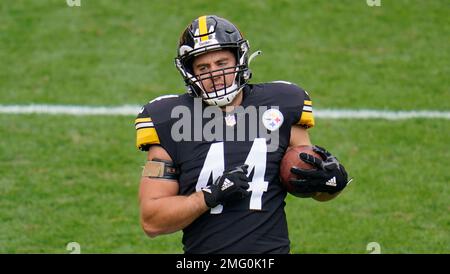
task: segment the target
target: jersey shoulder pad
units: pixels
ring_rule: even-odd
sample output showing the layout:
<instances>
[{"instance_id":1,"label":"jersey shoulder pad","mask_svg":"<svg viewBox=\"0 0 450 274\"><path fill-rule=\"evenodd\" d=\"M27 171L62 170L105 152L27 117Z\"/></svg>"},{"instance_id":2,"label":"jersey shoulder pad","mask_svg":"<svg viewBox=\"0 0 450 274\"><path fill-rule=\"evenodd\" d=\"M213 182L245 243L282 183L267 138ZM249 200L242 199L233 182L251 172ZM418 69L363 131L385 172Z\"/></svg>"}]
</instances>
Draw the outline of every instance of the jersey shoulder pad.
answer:
<instances>
[{"instance_id":1,"label":"jersey shoulder pad","mask_svg":"<svg viewBox=\"0 0 450 274\"><path fill-rule=\"evenodd\" d=\"M170 118L167 114L167 106L170 102L169 98L177 98L179 95L165 95L156 98L152 100L147 104L142 107L135 120L136 136L136 147L141 150L147 151L151 145L156 145L160 144L160 140L158 134L156 125L161 124L168 120Z\"/></svg>"},{"instance_id":2,"label":"jersey shoulder pad","mask_svg":"<svg viewBox=\"0 0 450 274\"><path fill-rule=\"evenodd\" d=\"M315 122L312 109L312 101L307 91L295 84L290 82L284 81L274 81L267 84L271 85L280 101L280 105L285 105L288 109L292 109L295 114L298 118L295 119L295 124L299 125L306 128L310 128L314 126Z\"/></svg>"},{"instance_id":3,"label":"jersey shoulder pad","mask_svg":"<svg viewBox=\"0 0 450 274\"><path fill-rule=\"evenodd\" d=\"M297 99L308 98L309 100L309 94L303 89L296 84L291 82L285 81L274 81L266 84L278 94L284 97L288 97L288 99L292 99L299 98ZM296 101L291 102L297 104L298 102Z\"/></svg>"}]
</instances>

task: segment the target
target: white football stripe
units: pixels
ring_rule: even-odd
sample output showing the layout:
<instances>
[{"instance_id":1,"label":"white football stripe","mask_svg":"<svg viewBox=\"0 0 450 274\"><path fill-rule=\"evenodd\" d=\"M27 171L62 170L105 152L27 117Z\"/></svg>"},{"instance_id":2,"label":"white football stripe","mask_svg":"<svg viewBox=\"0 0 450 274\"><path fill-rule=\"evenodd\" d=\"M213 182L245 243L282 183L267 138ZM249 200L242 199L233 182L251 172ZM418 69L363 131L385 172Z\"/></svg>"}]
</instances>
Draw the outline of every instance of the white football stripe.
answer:
<instances>
[{"instance_id":1,"label":"white football stripe","mask_svg":"<svg viewBox=\"0 0 450 274\"><path fill-rule=\"evenodd\" d=\"M30 105L0 105L0 114L42 114L65 115L70 115L79 116L84 115L117 116L137 116L142 106L134 105L110 106L87 106L65 105L41 105L34 104ZM380 119L395 120L419 118L428 119L450 119L450 111L421 110L401 111L376 110L364 109L357 110L345 109L316 109L313 113L316 118L333 119Z\"/></svg>"},{"instance_id":2,"label":"white football stripe","mask_svg":"<svg viewBox=\"0 0 450 274\"><path fill-rule=\"evenodd\" d=\"M153 122L146 122L144 123L139 123L136 125L136 129L142 128L145 127L154 127L154 126Z\"/></svg>"},{"instance_id":3,"label":"white football stripe","mask_svg":"<svg viewBox=\"0 0 450 274\"><path fill-rule=\"evenodd\" d=\"M303 108L303 111L311 111L312 113L312 106L306 106L306 104Z\"/></svg>"}]
</instances>

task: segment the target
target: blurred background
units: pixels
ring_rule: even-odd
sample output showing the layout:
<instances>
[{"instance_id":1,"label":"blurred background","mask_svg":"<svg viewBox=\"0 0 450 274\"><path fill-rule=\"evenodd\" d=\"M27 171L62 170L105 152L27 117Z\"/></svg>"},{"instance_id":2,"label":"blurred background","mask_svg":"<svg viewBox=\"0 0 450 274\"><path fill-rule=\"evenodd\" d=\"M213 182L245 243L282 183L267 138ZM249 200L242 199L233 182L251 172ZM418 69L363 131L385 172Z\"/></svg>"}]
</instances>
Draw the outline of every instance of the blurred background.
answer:
<instances>
[{"instance_id":1,"label":"blurred background","mask_svg":"<svg viewBox=\"0 0 450 274\"><path fill-rule=\"evenodd\" d=\"M282 80L294 82L309 92L315 109L352 110L370 109L388 113L398 111L441 111L448 118L382 119L342 119L316 118L316 127L309 130L313 143L325 146L339 158L355 181L336 199L325 203L288 196L286 202L292 253L371 253L370 243L375 241L381 253L450 253L450 173L449 169L450 111L449 49L450 41L449 2L445 0L380 0L381 6L369 6L366 0L192 1L135 1L80 0L80 6L69 7L65 0L16 0L0 2L0 107L31 104L97 106L143 105L159 95L184 93L183 81L173 65L179 35L192 20L201 15L214 14L227 18L238 26L250 43L252 51L263 50L263 55L252 61L253 83ZM82 253L182 253L181 232L151 239L140 229L137 197L140 174L146 155L135 148L134 115L94 115L84 116L37 114L17 114L0 112L0 253L70 253L66 248L69 242L78 242Z\"/></svg>"}]
</instances>

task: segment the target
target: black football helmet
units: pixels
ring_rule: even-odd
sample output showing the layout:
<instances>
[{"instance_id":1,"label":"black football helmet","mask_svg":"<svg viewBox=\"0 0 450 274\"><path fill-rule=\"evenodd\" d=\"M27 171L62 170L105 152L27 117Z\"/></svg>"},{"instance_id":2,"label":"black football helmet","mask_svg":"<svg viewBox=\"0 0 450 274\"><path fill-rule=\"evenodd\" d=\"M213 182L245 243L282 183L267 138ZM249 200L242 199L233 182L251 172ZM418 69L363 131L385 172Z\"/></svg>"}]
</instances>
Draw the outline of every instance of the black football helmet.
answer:
<instances>
[{"instance_id":1,"label":"black football helmet","mask_svg":"<svg viewBox=\"0 0 450 274\"><path fill-rule=\"evenodd\" d=\"M230 103L239 93L251 77L251 73L248 67L249 60L248 56L249 50L249 42L245 40L237 27L226 19L213 15L206 15L196 19L185 29L180 38L178 48L178 54L175 59L175 63L183 78L187 87L187 92L192 96L202 98L204 102L210 105L224 106ZM199 75L194 74L192 65L195 57L202 54L213 51L227 49L233 52L236 59L236 66L212 71ZM206 91L200 79L214 78L212 72L224 77L227 74L234 73L234 82L231 86L209 92Z\"/></svg>"}]
</instances>

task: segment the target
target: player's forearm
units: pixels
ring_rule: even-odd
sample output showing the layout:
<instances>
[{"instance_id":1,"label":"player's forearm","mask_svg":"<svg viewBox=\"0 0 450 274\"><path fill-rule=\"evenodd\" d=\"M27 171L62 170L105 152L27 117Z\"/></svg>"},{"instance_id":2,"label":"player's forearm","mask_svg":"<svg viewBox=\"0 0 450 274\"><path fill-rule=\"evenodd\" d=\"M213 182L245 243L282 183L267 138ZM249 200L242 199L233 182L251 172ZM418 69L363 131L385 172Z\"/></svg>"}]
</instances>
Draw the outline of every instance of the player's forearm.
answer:
<instances>
[{"instance_id":1,"label":"player's forearm","mask_svg":"<svg viewBox=\"0 0 450 274\"><path fill-rule=\"evenodd\" d=\"M158 235L170 233L180 230L184 228L209 209L205 204L204 197L202 192L197 192L187 196L172 196L142 201L141 210L141 222L144 230L150 237L154 237Z\"/></svg>"}]
</instances>

